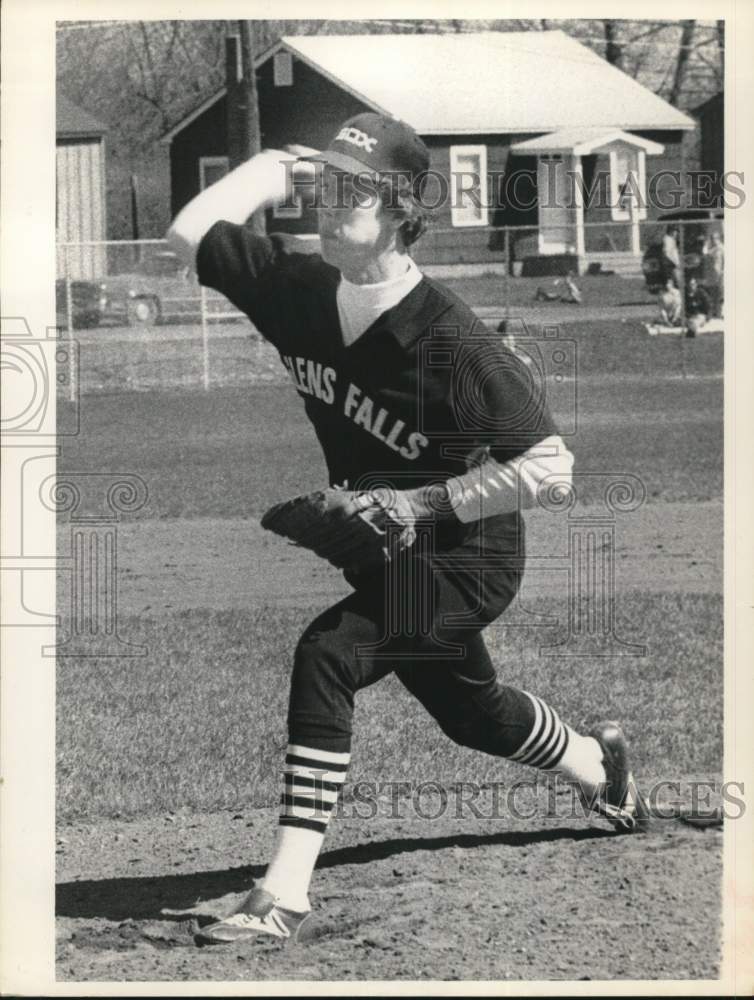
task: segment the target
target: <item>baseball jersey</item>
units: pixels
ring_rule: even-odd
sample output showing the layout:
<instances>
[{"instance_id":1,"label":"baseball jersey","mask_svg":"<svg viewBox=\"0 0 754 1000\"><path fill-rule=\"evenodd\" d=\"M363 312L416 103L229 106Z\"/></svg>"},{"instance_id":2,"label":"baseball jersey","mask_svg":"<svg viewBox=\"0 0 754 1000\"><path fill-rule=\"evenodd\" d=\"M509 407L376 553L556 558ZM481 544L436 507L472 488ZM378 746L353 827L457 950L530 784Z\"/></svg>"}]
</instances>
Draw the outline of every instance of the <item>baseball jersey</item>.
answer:
<instances>
[{"instance_id":1,"label":"baseball jersey","mask_svg":"<svg viewBox=\"0 0 754 1000\"><path fill-rule=\"evenodd\" d=\"M297 242L275 234L262 238L248 227L219 220L203 237L196 253L199 282L224 294L277 349L322 447L331 485L347 483L349 489L367 489L381 484L405 490L466 473L472 456L484 448L501 463L519 456L536 443L557 432L540 386L529 369L492 334L466 305L446 287L424 276L404 298L377 318L353 343L345 344L340 325L336 295L341 273L316 254L300 252ZM484 520L484 536L502 538L520 534L518 513L493 516ZM438 528L437 545L449 549L481 530L478 524L443 524Z\"/></svg>"}]
</instances>

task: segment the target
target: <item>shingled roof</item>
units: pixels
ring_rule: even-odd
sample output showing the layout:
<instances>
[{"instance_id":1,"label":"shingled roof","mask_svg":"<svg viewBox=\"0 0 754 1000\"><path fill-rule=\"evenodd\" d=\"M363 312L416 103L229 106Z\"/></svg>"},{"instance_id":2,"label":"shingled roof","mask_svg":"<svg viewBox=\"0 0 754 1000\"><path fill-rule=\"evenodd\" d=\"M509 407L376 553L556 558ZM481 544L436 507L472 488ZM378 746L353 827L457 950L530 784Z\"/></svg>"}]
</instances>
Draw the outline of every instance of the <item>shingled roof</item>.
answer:
<instances>
[{"instance_id":1,"label":"shingled roof","mask_svg":"<svg viewBox=\"0 0 754 1000\"><path fill-rule=\"evenodd\" d=\"M58 93L56 97L56 138L100 138L108 131L107 127L86 111L74 104L63 95Z\"/></svg>"},{"instance_id":2,"label":"shingled roof","mask_svg":"<svg viewBox=\"0 0 754 1000\"><path fill-rule=\"evenodd\" d=\"M452 135L498 133L535 134L569 128L617 128L625 130L689 130L695 126L694 120L563 31L432 34L309 35L285 36L255 59L257 68L279 51L286 50L372 109L405 120L422 135ZM162 139L168 141L226 94L223 87L173 127Z\"/></svg>"}]
</instances>

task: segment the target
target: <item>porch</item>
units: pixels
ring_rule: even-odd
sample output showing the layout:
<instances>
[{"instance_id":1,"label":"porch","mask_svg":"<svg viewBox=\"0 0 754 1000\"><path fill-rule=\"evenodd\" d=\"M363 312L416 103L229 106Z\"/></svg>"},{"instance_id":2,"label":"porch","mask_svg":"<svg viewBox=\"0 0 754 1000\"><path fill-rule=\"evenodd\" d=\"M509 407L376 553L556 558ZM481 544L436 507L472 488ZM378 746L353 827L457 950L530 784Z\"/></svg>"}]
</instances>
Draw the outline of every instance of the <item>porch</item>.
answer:
<instances>
[{"instance_id":1,"label":"porch","mask_svg":"<svg viewBox=\"0 0 754 1000\"><path fill-rule=\"evenodd\" d=\"M593 265L622 274L639 274L642 254L640 223L647 218L646 156L660 154L665 150L661 144L622 130L590 127L560 130L514 144L511 148L512 155L536 156L537 166L537 253L541 256L573 256L578 272L583 273Z\"/></svg>"}]
</instances>

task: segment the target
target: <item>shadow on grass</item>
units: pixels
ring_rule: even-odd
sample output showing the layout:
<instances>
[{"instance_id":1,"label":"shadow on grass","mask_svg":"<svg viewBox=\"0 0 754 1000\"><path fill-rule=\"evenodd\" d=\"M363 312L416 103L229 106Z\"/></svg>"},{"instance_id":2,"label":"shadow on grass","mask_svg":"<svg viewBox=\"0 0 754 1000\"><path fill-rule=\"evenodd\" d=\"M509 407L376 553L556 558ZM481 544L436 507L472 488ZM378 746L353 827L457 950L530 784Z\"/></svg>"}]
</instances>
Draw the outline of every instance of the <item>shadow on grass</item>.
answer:
<instances>
[{"instance_id":1,"label":"shadow on grass","mask_svg":"<svg viewBox=\"0 0 754 1000\"><path fill-rule=\"evenodd\" d=\"M56 912L58 916L81 918L102 918L110 920L160 920L162 908L187 909L200 900L209 900L248 889L251 881L262 876L266 866L254 865L220 871L148 877L128 877L60 883L56 888ZM317 865L318 870L347 865L370 863L413 851L428 851L458 848L470 849L487 846L524 847L563 840L582 841L616 836L612 831L593 828L581 829L558 828L525 832L505 832L489 835L462 834L433 838L397 838L333 850L322 854Z\"/></svg>"}]
</instances>

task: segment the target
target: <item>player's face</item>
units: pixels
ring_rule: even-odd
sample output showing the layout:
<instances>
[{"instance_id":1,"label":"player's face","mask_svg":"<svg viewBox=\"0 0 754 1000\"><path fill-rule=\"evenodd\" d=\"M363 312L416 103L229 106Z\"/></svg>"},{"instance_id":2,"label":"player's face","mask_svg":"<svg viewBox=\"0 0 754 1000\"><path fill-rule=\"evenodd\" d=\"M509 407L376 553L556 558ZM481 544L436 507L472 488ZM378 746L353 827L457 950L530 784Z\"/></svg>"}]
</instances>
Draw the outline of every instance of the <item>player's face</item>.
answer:
<instances>
[{"instance_id":1,"label":"player's face","mask_svg":"<svg viewBox=\"0 0 754 1000\"><path fill-rule=\"evenodd\" d=\"M376 186L370 177L345 174L326 166L322 175L321 205L318 209L318 228L321 244L321 254L326 261L342 270L360 266L378 256L388 248L395 237L396 226L393 219L383 210Z\"/></svg>"}]
</instances>

